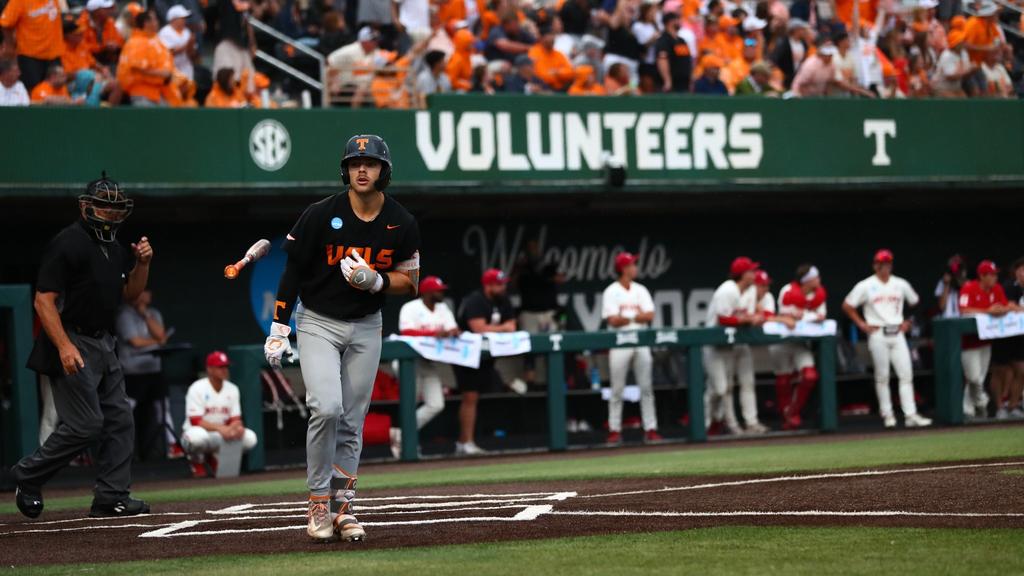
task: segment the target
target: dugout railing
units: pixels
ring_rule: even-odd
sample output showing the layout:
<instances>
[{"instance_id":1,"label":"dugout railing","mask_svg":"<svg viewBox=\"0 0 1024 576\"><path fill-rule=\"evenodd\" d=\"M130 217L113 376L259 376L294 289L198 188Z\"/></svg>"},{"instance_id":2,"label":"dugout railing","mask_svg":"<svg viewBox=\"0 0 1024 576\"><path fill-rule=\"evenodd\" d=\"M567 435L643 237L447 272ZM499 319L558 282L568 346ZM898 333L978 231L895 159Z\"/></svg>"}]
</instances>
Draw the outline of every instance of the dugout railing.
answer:
<instances>
[{"instance_id":1,"label":"dugout railing","mask_svg":"<svg viewBox=\"0 0 1024 576\"><path fill-rule=\"evenodd\" d=\"M547 384L548 448L555 451L567 449L566 408L567 393L563 357L567 353L639 346L684 348L688 359L686 384L689 419L689 441L706 441L703 397L705 386L702 346L734 344L768 345L783 340L756 329L693 328L689 329L655 329L632 332L566 332L531 336L532 354L547 355ZM0 285L0 309L4 356L4 401L0 410L3 434L3 466L8 467L38 447L39 403L36 375L25 367L32 344L32 293L29 285ZM973 319L935 319L933 331L935 358L935 416L939 423L949 425L963 424L963 376L960 356L962 335L977 333ZM263 405L260 372L266 365L261 345L231 346L228 351L232 361L232 380L241 387L243 414L247 424L264 440ZM419 356L403 342L385 341L381 360L397 360L400 365L399 419L403 443L402 460L418 460L418 436L415 424L415 361ZM835 431L838 425L836 370L836 336L814 338L820 375L819 390L822 431ZM262 470L265 466L264 441L248 457L247 470Z\"/></svg>"},{"instance_id":2,"label":"dugout railing","mask_svg":"<svg viewBox=\"0 0 1024 576\"><path fill-rule=\"evenodd\" d=\"M641 346L683 348L687 358L686 380L688 419L688 439L692 442L706 442L704 403L705 377L702 351L704 346L743 344L759 346L782 342L784 338L763 333L760 329L702 328L652 329L633 331L567 332L531 335L531 355L544 355L547 360L547 398L548 448L552 451L563 451L568 448L567 415L567 388L564 370L564 354L571 353ZM399 361L399 426L402 432L402 461L417 461L419 442L415 416L417 401L415 375L417 352L401 341L384 341L381 361ZM261 345L229 346L228 354L232 362L232 380L241 388L243 419L263 439L262 397L260 371L267 367ZM803 338L813 342L819 371L820 429L827 432L836 431L838 423L836 388L836 336ZM247 470L261 470L266 465L262 442L248 456Z\"/></svg>"}]
</instances>

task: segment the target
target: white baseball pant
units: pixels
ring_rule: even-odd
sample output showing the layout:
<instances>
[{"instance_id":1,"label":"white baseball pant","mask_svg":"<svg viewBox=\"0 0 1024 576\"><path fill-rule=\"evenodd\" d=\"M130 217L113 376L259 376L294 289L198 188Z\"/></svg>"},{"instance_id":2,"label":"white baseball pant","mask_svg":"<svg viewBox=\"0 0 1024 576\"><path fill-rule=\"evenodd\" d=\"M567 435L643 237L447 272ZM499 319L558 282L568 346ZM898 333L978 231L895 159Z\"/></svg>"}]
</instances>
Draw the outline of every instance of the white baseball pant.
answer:
<instances>
[{"instance_id":1,"label":"white baseball pant","mask_svg":"<svg viewBox=\"0 0 1024 576\"><path fill-rule=\"evenodd\" d=\"M416 413L417 429L421 429L434 418L443 411L445 404L441 371L445 369L451 370L450 365L427 361L422 359L417 361L416 372L417 390L424 403L417 408Z\"/></svg>"},{"instance_id":2,"label":"white baseball pant","mask_svg":"<svg viewBox=\"0 0 1024 576\"><path fill-rule=\"evenodd\" d=\"M961 359L965 381L965 388L963 405L965 415L974 416L978 410L982 415L986 414L987 406L989 398L984 388L984 382L991 362L991 345L961 351Z\"/></svg>"},{"instance_id":3,"label":"white baseball pant","mask_svg":"<svg viewBox=\"0 0 1024 576\"><path fill-rule=\"evenodd\" d=\"M712 421L723 420L729 429L739 429L733 399L733 391L738 380L740 391L740 402L742 415L748 427L758 423L758 418L752 352L749 346L743 345L708 347L704 349L704 360L708 386L705 395L705 425L709 426Z\"/></svg>"},{"instance_id":4,"label":"white baseball pant","mask_svg":"<svg viewBox=\"0 0 1024 576\"><path fill-rule=\"evenodd\" d=\"M903 333L890 336L883 335L881 327L868 337L868 348L873 360L876 391L881 417L893 416L893 409L890 388L890 365L895 371L899 382L898 389L901 406L904 416L915 415L917 411L914 395L912 365L909 347Z\"/></svg>"},{"instance_id":5,"label":"white baseball pant","mask_svg":"<svg viewBox=\"0 0 1024 576\"><path fill-rule=\"evenodd\" d=\"M636 347L634 348L621 348L609 350L609 366L611 385L611 397L609 401L609 430L618 432L622 429L623 394L629 369L632 366L634 376L641 393L640 405L644 431L657 430L657 419L652 379L652 369L653 361L650 347Z\"/></svg>"},{"instance_id":6,"label":"white baseball pant","mask_svg":"<svg viewBox=\"0 0 1024 576\"><path fill-rule=\"evenodd\" d=\"M218 452L224 443L224 439L220 433L208 431L200 426L191 426L184 430L181 439L183 449L190 455L213 453ZM245 429L242 439L243 451L248 452L257 445L258 440L254 431L250 429Z\"/></svg>"}]
</instances>

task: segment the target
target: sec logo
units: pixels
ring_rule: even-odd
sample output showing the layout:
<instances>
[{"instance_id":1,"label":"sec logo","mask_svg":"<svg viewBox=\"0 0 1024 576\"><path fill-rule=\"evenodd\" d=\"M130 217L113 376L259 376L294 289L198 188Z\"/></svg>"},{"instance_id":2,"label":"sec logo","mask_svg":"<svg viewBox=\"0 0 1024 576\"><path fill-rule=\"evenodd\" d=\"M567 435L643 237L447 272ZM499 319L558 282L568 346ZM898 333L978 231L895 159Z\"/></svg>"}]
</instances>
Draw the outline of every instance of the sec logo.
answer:
<instances>
[{"instance_id":1,"label":"sec logo","mask_svg":"<svg viewBox=\"0 0 1024 576\"><path fill-rule=\"evenodd\" d=\"M266 171L276 171L285 166L289 159L291 146L289 133L283 124L275 120L266 119L257 123L251 131L249 141L249 147L251 158L257 166Z\"/></svg>"}]
</instances>

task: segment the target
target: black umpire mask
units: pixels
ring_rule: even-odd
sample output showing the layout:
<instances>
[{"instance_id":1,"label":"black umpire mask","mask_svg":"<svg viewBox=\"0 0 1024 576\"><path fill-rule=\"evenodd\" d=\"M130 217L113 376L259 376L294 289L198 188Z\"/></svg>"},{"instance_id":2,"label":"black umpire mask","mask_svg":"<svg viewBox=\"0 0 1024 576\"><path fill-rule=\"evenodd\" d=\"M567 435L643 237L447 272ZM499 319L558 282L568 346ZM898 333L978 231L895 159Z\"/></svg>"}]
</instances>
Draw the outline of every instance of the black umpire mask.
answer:
<instances>
[{"instance_id":1,"label":"black umpire mask","mask_svg":"<svg viewBox=\"0 0 1024 576\"><path fill-rule=\"evenodd\" d=\"M82 216L85 221L100 241L109 243L115 241L117 230L132 212L133 208L133 201L127 197L117 182L109 179L103 171L101 178L90 182L87 186L86 193L79 196L79 200Z\"/></svg>"}]
</instances>

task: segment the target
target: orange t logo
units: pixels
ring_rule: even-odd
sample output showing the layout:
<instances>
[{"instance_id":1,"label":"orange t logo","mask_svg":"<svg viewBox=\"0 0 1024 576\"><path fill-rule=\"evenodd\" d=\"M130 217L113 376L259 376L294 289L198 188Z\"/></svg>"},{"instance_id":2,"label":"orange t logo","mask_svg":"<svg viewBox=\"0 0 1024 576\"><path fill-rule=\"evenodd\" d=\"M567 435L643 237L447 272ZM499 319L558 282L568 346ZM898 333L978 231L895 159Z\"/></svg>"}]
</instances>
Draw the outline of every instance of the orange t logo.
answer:
<instances>
[{"instance_id":1,"label":"orange t logo","mask_svg":"<svg viewBox=\"0 0 1024 576\"><path fill-rule=\"evenodd\" d=\"M366 138L355 139L359 146L358 150L361 151L365 151L366 149L366 145L370 139Z\"/></svg>"}]
</instances>

